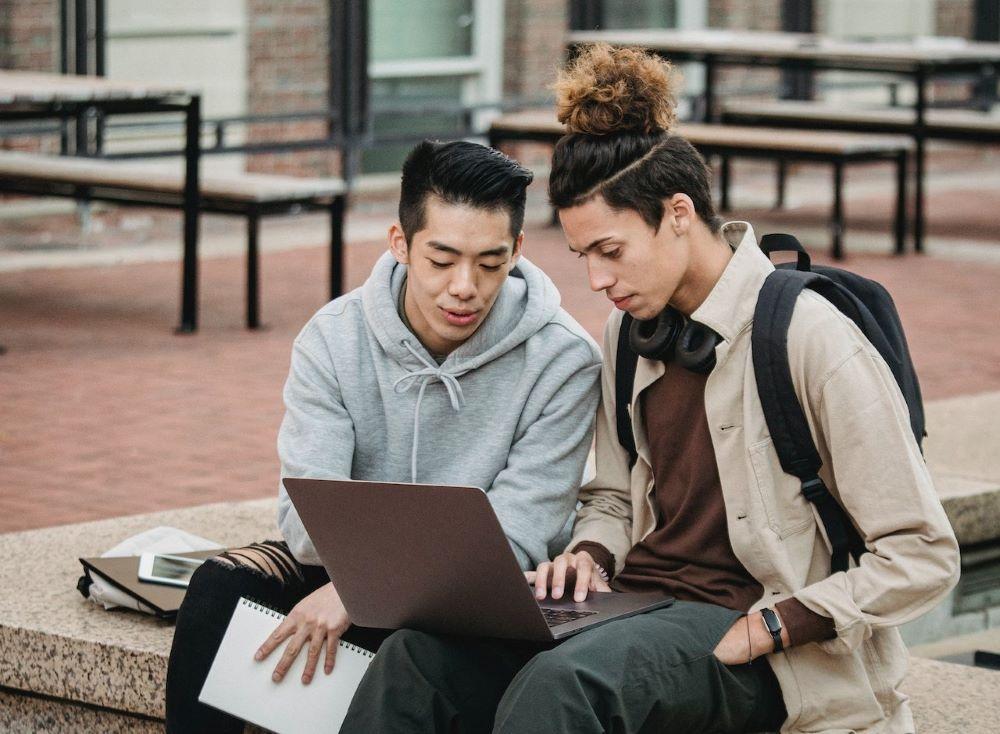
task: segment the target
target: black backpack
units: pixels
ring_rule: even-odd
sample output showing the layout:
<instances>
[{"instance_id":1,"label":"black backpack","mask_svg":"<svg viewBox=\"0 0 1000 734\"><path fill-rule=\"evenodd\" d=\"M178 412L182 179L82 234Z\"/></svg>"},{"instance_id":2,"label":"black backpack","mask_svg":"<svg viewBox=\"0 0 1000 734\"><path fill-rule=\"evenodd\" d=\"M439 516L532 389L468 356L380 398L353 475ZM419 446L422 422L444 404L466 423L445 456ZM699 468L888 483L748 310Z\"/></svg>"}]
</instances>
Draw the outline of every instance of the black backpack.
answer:
<instances>
[{"instance_id":1,"label":"black backpack","mask_svg":"<svg viewBox=\"0 0 1000 734\"><path fill-rule=\"evenodd\" d=\"M831 573L848 570L850 556L857 562L866 548L856 528L818 475L822 462L811 435L807 420L794 392L787 352L787 334L797 297L805 287L817 291L856 324L882 356L897 381L909 409L911 427L919 446L925 436L922 397L898 314L888 292L879 283L838 268L826 266L811 267L810 258L796 238L787 234L768 234L761 239L760 247L766 255L781 251L796 252L798 262L778 264L761 288L755 310L751 346L757 386L766 422L782 469L800 480L803 495L816 506L832 548ZM634 465L637 455L628 407L631 397L638 357L629 347L628 334L632 318L626 313L619 334L616 367L616 422L619 441L630 457L630 466Z\"/></svg>"}]
</instances>

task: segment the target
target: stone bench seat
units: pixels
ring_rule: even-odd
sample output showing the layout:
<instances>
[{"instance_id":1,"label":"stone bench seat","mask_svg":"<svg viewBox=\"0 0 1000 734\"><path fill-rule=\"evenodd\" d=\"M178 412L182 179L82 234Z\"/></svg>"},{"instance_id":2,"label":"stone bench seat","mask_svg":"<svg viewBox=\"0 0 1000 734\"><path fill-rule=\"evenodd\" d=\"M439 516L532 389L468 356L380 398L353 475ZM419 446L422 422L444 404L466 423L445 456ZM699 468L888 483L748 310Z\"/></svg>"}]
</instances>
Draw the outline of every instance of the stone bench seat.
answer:
<instances>
[{"instance_id":1,"label":"stone bench seat","mask_svg":"<svg viewBox=\"0 0 1000 734\"><path fill-rule=\"evenodd\" d=\"M793 161L827 163L833 166L834 201L831 214L832 254L835 259L843 258L843 235L845 224L843 201L844 168L847 164L890 162L895 166L897 191L894 224L895 252L900 255L905 251L907 157L915 148L914 140L904 135L870 134L816 130L789 130L730 124L712 124L685 122L677 125L673 131L686 139L705 156L718 156L722 162L720 176L720 210L730 210L731 158L742 157L772 159L779 162L778 207L784 202L786 164ZM503 115L492 122L489 132L490 145L496 147L504 142L533 141L554 144L565 132L564 126L556 119L554 109L516 111Z\"/></svg>"},{"instance_id":2,"label":"stone bench seat","mask_svg":"<svg viewBox=\"0 0 1000 734\"><path fill-rule=\"evenodd\" d=\"M334 178L308 178L256 173L202 174L199 178L199 210L203 212L244 216L247 222L247 327L252 329L260 326L259 305L259 220L264 216L293 213L306 209L321 209L329 212L331 229L330 256L331 297L336 297L342 288L343 224L347 188L344 181ZM28 195L65 197L80 200L97 200L121 204L184 209L184 173L179 167L172 170L148 164L100 159L0 151L0 192Z\"/></svg>"},{"instance_id":3,"label":"stone bench seat","mask_svg":"<svg viewBox=\"0 0 1000 734\"><path fill-rule=\"evenodd\" d=\"M81 597L74 587L81 570L77 557L97 555L129 536L157 525L172 525L234 547L277 535L274 499L219 504L0 535L0 551L5 560L0 575L0 731L32 731L49 730L119 732L162 731L166 669L173 632L173 624L130 611L106 611ZM903 688L912 696L919 731L941 734L993 731L995 702L1000 699L1000 673L916 658Z\"/></svg>"}]
</instances>

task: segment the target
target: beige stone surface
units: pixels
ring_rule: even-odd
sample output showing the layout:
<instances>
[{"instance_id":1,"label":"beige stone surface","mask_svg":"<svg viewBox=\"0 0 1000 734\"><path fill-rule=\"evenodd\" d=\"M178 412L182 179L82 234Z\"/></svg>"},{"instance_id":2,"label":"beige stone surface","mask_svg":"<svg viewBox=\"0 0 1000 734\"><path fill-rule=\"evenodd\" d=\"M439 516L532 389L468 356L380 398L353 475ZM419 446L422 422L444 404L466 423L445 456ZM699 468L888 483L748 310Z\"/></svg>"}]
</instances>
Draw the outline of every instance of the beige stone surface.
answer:
<instances>
[{"instance_id":1,"label":"beige stone surface","mask_svg":"<svg viewBox=\"0 0 1000 734\"><path fill-rule=\"evenodd\" d=\"M173 625L149 616L126 610L107 611L82 598L75 587L82 570L77 557L99 555L128 536L159 525L171 525L233 547L277 535L275 522L276 502L270 499L236 503L223 503L186 509L0 535L0 592L0 686L158 717L163 717L163 689Z\"/></svg>"},{"instance_id":2,"label":"beige stone surface","mask_svg":"<svg viewBox=\"0 0 1000 734\"><path fill-rule=\"evenodd\" d=\"M70 703L19 695L0 690L0 732L7 734L37 734L41 732L67 732L113 734L163 734L164 726L161 720L121 714Z\"/></svg>"},{"instance_id":3,"label":"beige stone surface","mask_svg":"<svg viewBox=\"0 0 1000 734\"><path fill-rule=\"evenodd\" d=\"M997 730L1000 717L1000 672L918 658L912 658L909 677L903 683L903 691L910 695L916 729L922 734L994 734Z\"/></svg>"},{"instance_id":4,"label":"beige stone surface","mask_svg":"<svg viewBox=\"0 0 1000 734\"><path fill-rule=\"evenodd\" d=\"M1000 391L927 402L925 407L928 436L924 443L925 456L945 508L961 544L966 545L997 539L1000 535L1000 423L996 420L1000 412Z\"/></svg>"},{"instance_id":5,"label":"beige stone surface","mask_svg":"<svg viewBox=\"0 0 1000 734\"><path fill-rule=\"evenodd\" d=\"M924 443L925 455L930 465L945 473L1000 485L1000 390L940 400L928 401L925 406L925 412L928 435Z\"/></svg>"}]
</instances>

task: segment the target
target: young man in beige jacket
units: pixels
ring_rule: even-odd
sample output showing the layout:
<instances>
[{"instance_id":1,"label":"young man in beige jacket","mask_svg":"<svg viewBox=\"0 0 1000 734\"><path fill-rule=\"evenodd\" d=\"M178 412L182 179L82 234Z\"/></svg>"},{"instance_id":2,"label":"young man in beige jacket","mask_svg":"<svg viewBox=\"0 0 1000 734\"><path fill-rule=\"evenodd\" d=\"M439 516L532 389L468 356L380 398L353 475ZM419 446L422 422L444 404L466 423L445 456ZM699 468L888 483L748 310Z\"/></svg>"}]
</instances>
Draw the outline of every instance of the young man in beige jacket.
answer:
<instances>
[{"instance_id":1,"label":"young man in beige jacket","mask_svg":"<svg viewBox=\"0 0 1000 734\"><path fill-rule=\"evenodd\" d=\"M910 428L907 406L888 366L858 328L820 295L806 290L798 297L788 333L788 358L794 387L823 463L820 476L858 530L867 550L849 570L831 574L831 553L822 525L796 479L781 469L760 404L750 346L757 295L772 267L747 223L720 224L713 207L706 164L688 142L668 131L673 121L672 79L663 62L639 52L597 47L583 53L557 86L560 118L569 132L555 148L549 189L571 250L584 260L592 290L606 293L616 308L605 330L602 393L596 432L596 478L582 489L573 540L562 555L536 568L537 598L615 591L662 590L678 600L671 606L585 631L548 651L490 640L475 641L410 631L397 632L382 646L355 698L342 731L349 732L636 732L851 732L903 734L914 731L911 713L900 688L908 655L896 627L927 611L945 596L958 577L958 547ZM618 438L615 369L623 311L639 322L654 320L668 308L711 333L710 359L699 364L671 354L639 359L628 412L638 456L633 466Z\"/></svg>"},{"instance_id":2,"label":"young man in beige jacket","mask_svg":"<svg viewBox=\"0 0 1000 734\"><path fill-rule=\"evenodd\" d=\"M818 514L802 493L800 480L781 469L757 391L750 346L757 295L772 267L747 223L719 224L711 203L708 173L699 157L683 140L657 127L634 97L617 103L640 108L647 132L616 122L617 143L600 138L599 117L578 94L566 108L571 131L556 150L550 187L570 248L585 257L592 289L605 292L617 308L605 330L602 393L596 436L597 477L580 492L582 505L568 552L539 568L537 586L560 596L568 567L576 570L572 594L607 587L600 575L612 576L614 590L664 589L678 597L747 612L721 636L713 655L731 670L758 658L774 671L786 710L782 731L909 732L914 728L906 697L897 690L906 670L907 653L896 627L929 610L947 594L959 575L957 545L912 432L906 404L887 364L855 325L820 295L806 290L798 299L787 336L788 357L795 389L823 463L820 476L858 529L868 552L846 572L830 574L830 550ZM623 311L640 320L653 319L668 306L718 335L713 365L706 376L667 361L639 358L629 412L639 458L631 468L616 429L615 369ZM631 63L641 66L627 75L656 74L661 61L596 50L578 62L613 76ZM780 643L765 625L765 615L781 624Z\"/></svg>"}]
</instances>

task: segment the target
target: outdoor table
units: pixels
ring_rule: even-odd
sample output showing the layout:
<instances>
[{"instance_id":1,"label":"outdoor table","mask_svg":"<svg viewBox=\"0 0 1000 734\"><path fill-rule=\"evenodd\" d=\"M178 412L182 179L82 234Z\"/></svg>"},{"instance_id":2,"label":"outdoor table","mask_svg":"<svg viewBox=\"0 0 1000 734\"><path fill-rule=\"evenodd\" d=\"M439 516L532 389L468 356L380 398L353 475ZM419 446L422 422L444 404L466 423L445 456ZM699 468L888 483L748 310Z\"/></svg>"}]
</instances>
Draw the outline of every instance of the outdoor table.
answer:
<instances>
[{"instance_id":1,"label":"outdoor table","mask_svg":"<svg viewBox=\"0 0 1000 734\"><path fill-rule=\"evenodd\" d=\"M201 123L201 99L199 90L184 86L112 80L100 77L0 70L0 122L51 119L67 120L92 110L105 114L141 114L183 112L185 116L185 168L181 317L178 331L190 333L197 329L198 245L200 129Z\"/></svg>"},{"instance_id":2,"label":"outdoor table","mask_svg":"<svg viewBox=\"0 0 1000 734\"><path fill-rule=\"evenodd\" d=\"M1000 44L967 41L960 39L929 38L912 42L865 42L837 40L812 34L718 30L664 30L581 31L569 33L569 46L598 42L604 42L617 46L646 48L673 61L702 63L705 69L704 118L707 123L715 119L715 77L720 66L765 66L800 69L890 73L911 79L916 87L914 138L916 151L914 246L916 251L922 252L925 226L924 188L927 93L927 82L935 77L973 72L988 74L995 84L1000 71Z\"/></svg>"}]
</instances>

